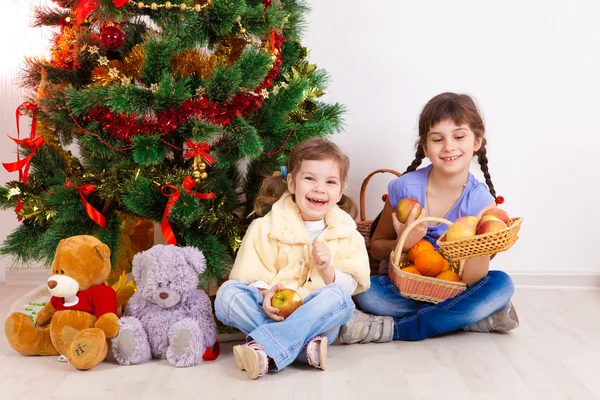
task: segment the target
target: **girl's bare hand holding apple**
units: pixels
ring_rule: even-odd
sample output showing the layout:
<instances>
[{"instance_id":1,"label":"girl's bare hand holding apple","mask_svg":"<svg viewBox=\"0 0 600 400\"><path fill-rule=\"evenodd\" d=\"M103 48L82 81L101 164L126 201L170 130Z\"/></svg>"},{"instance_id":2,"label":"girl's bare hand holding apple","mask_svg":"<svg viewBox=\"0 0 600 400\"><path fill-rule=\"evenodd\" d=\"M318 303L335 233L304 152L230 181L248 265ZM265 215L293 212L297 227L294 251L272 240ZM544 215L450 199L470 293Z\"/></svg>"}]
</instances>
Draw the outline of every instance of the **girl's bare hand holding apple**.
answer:
<instances>
[{"instance_id":1,"label":"girl's bare hand holding apple","mask_svg":"<svg viewBox=\"0 0 600 400\"><path fill-rule=\"evenodd\" d=\"M285 285L278 283L269 289L261 290L263 297L263 309L266 315L270 318L276 321L282 321L285 319L279 315L279 309L272 307L271 303L274 295L277 291L285 289Z\"/></svg>"},{"instance_id":2,"label":"girl's bare hand holding apple","mask_svg":"<svg viewBox=\"0 0 600 400\"><path fill-rule=\"evenodd\" d=\"M421 208L417 203L412 209L405 223L400 222L396 213L392 213L392 219L393 225L397 235L397 240L398 240L408 225L414 222L416 218L416 214L421 210L420 218L426 216L426 210ZM419 241L424 238L427 233L428 226L426 222L420 224L411 230L407 237L405 242L403 251L406 251Z\"/></svg>"}]
</instances>

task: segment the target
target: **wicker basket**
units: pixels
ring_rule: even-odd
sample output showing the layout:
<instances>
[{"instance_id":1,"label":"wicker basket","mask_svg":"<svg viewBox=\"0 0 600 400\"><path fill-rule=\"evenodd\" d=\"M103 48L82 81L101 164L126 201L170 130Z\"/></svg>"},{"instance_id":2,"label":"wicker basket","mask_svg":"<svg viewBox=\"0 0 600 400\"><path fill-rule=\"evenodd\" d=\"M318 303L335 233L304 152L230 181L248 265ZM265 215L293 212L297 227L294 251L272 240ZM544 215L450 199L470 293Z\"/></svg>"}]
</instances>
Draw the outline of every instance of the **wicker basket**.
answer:
<instances>
[{"instance_id":1,"label":"wicker basket","mask_svg":"<svg viewBox=\"0 0 600 400\"><path fill-rule=\"evenodd\" d=\"M507 250L515 243L518 238L518 234L523 218L512 218L508 220L507 227L501 230L489 233L477 235L471 238L452 241L446 241L446 232L438 239L437 244L441 248L454 260L459 260L498 253Z\"/></svg>"},{"instance_id":2,"label":"wicker basket","mask_svg":"<svg viewBox=\"0 0 600 400\"><path fill-rule=\"evenodd\" d=\"M373 221L374 220L366 220L366 192L367 186L370 180L375 174L382 173L390 173L395 175L398 177L402 175L399 172L391 169L377 169L370 173L364 180L361 186L359 206L360 208L360 219L357 223L357 228L365 240L365 242L369 256L371 275L377 275L379 272L380 261L373 258L370 253L370 231Z\"/></svg>"},{"instance_id":3,"label":"wicker basket","mask_svg":"<svg viewBox=\"0 0 600 400\"><path fill-rule=\"evenodd\" d=\"M447 299L455 296L466 289L466 283L449 281L438 279L434 277L423 276L402 271L401 268L410 265L406 255L401 252L405 241L410 231L419 224L425 222L436 222L450 225L453 223L443 218L433 217L422 217L406 227L399 240L395 250L390 256L389 277L399 291L402 296L425 302L438 303ZM459 261L458 274L461 278L462 276L464 261Z\"/></svg>"}]
</instances>

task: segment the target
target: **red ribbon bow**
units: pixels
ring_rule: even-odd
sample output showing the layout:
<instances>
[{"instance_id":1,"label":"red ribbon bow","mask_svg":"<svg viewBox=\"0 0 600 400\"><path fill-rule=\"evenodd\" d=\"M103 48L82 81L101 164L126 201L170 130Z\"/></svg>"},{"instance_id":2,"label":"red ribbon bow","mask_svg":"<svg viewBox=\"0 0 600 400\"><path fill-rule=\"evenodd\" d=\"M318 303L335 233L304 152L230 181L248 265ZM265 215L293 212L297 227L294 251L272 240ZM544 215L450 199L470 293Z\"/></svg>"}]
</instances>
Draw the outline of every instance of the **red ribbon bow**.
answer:
<instances>
[{"instance_id":1,"label":"red ribbon bow","mask_svg":"<svg viewBox=\"0 0 600 400\"><path fill-rule=\"evenodd\" d=\"M97 188L91 184L86 184L79 186L75 185L69 181L64 182L64 187L72 187L78 191L87 214L94 222L104 229L106 228L106 218L88 202L85 196L89 196Z\"/></svg>"},{"instance_id":2,"label":"red ribbon bow","mask_svg":"<svg viewBox=\"0 0 600 400\"><path fill-rule=\"evenodd\" d=\"M176 245L176 239L173 231L168 221L168 217L172 209L180 198L181 192L176 186L169 184L161 186L161 193L165 196L169 198L166 205L161 223L161 231L167 244L171 245ZM209 199L215 196L215 193L196 193L191 190L196 184L189 176L184 179L183 184L184 190L186 194L191 195L200 199L205 200ZM165 189L172 189L171 193L166 192Z\"/></svg>"},{"instance_id":3,"label":"red ribbon bow","mask_svg":"<svg viewBox=\"0 0 600 400\"><path fill-rule=\"evenodd\" d=\"M78 5L76 11L76 22L79 26L87 17L90 13L98 8L98 0L81 0ZM128 2L128 0L113 0L113 3L116 8L120 8Z\"/></svg>"},{"instance_id":4,"label":"red ribbon bow","mask_svg":"<svg viewBox=\"0 0 600 400\"><path fill-rule=\"evenodd\" d=\"M37 107L35 104L28 102L23 102L16 110L17 139L10 137L17 145L17 161L13 163L2 163L4 168L8 171L11 172L19 171L19 180L25 184L27 184L30 165L30 161L38 149L43 145L44 141L43 137L36 137L37 123ZM28 111L33 111L32 122L31 124L30 137L23 140L20 139L20 125L19 120L20 116L26 115ZM18 146L26 147L31 149L31 153L25 158L21 160ZM22 207L22 202L19 200L14 212L18 214ZM19 221L23 219L20 217Z\"/></svg>"},{"instance_id":5,"label":"red ribbon bow","mask_svg":"<svg viewBox=\"0 0 600 400\"><path fill-rule=\"evenodd\" d=\"M188 147L188 149L184 155L185 158L192 158L200 155L209 166L212 166L214 159L206 152L211 149L209 145L205 142L198 143L194 143L188 139L186 139L186 143Z\"/></svg>"},{"instance_id":6,"label":"red ribbon bow","mask_svg":"<svg viewBox=\"0 0 600 400\"><path fill-rule=\"evenodd\" d=\"M204 200L210 199L214 197L215 193L212 192L208 193L200 193L194 192L192 189L196 186L196 182L190 177L188 176L184 178L183 185L186 194L191 195L197 198Z\"/></svg>"},{"instance_id":7,"label":"red ribbon bow","mask_svg":"<svg viewBox=\"0 0 600 400\"><path fill-rule=\"evenodd\" d=\"M165 240L167 244L172 245L176 245L176 241L175 236L171 227L168 221L168 215L170 214L171 210L178 200L180 196L180 191L173 185L168 184L161 187L161 193L165 196L169 198L163 214L161 225L161 231ZM170 193L165 192L166 188L174 190Z\"/></svg>"}]
</instances>

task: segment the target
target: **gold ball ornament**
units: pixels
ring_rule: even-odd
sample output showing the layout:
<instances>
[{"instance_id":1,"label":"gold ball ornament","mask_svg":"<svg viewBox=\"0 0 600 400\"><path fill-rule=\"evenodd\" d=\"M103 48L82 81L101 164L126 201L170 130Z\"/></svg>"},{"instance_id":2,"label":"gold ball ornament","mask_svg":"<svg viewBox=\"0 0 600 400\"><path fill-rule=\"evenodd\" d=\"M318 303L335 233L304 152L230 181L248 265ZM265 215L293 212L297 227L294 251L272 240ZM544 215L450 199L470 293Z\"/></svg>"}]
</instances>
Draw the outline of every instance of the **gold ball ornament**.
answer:
<instances>
[{"instance_id":1,"label":"gold ball ornament","mask_svg":"<svg viewBox=\"0 0 600 400\"><path fill-rule=\"evenodd\" d=\"M246 28L241 27L240 29L240 33L242 34L246 34L247 31Z\"/></svg>"},{"instance_id":2,"label":"gold ball ornament","mask_svg":"<svg viewBox=\"0 0 600 400\"><path fill-rule=\"evenodd\" d=\"M195 179L193 180L197 180L201 178L201 174L203 174L199 171L196 170L192 172L192 177Z\"/></svg>"},{"instance_id":3,"label":"gold ball ornament","mask_svg":"<svg viewBox=\"0 0 600 400\"><path fill-rule=\"evenodd\" d=\"M195 4L194 7L194 11L196 12L200 12L202 10L202 6L199 4Z\"/></svg>"},{"instance_id":4,"label":"gold ball ornament","mask_svg":"<svg viewBox=\"0 0 600 400\"><path fill-rule=\"evenodd\" d=\"M150 7L152 11L153 10L157 10L158 9L158 5L155 3L151 3Z\"/></svg>"},{"instance_id":5,"label":"gold ball ornament","mask_svg":"<svg viewBox=\"0 0 600 400\"><path fill-rule=\"evenodd\" d=\"M142 1L141 1L137 3L137 7L140 9L143 9L145 5Z\"/></svg>"},{"instance_id":6,"label":"gold ball ornament","mask_svg":"<svg viewBox=\"0 0 600 400\"><path fill-rule=\"evenodd\" d=\"M187 9L187 5L185 3L181 3L179 6L179 7L181 11L185 11Z\"/></svg>"},{"instance_id":7,"label":"gold ball ornament","mask_svg":"<svg viewBox=\"0 0 600 400\"><path fill-rule=\"evenodd\" d=\"M201 171L205 171L206 169L206 163L203 162L198 165L198 169Z\"/></svg>"},{"instance_id":8,"label":"gold ball ornament","mask_svg":"<svg viewBox=\"0 0 600 400\"><path fill-rule=\"evenodd\" d=\"M173 5L172 4L170 1L168 1L164 3L165 10L166 8L167 10L172 8Z\"/></svg>"},{"instance_id":9,"label":"gold ball ornament","mask_svg":"<svg viewBox=\"0 0 600 400\"><path fill-rule=\"evenodd\" d=\"M206 172L203 172L200 177L200 178L204 180L205 179L207 179L208 175Z\"/></svg>"}]
</instances>

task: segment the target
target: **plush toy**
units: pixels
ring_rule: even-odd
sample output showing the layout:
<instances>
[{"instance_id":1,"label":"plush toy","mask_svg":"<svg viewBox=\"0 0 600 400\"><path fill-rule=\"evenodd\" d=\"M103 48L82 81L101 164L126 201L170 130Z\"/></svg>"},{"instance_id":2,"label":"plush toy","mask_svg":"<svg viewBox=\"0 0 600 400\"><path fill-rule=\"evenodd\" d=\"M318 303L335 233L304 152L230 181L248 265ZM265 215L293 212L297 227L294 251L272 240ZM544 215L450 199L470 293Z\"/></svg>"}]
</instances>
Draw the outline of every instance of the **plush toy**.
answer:
<instances>
[{"instance_id":1,"label":"plush toy","mask_svg":"<svg viewBox=\"0 0 600 400\"><path fill-rule=\"evenodd\" d=\"M127 303L123 316L119 321L120 329L119 335L112 341L112 348L115 358L121 365L130 365L144 363L153 358L165 358L175 367L186 367L198 365L203 359L213 359L212 347L218 357L217 330L210 300L204 291L197 289L198 277L205 269L205 259L201 251L193 247L178 247L171 245L155 245L149 250L136 254L133 260L132 273L138 290Z\"/></svg>"},{"instance_id":2,"label":"plush toy","mask_svg":"<svg viewBox=\"0 0 600 400\"><path fill-rule=\"evenodd\" d=\"M115 291L104 283L111 270L110 249L94 236L80 235L61 240L57 248L52 267L52 275L46 283L52 296L49 302L37 315L34 323L24 313L12 313L5 322L5 333L11 347L23 355L65 355L75 368L82 370L90 369L105 359L109 346L106 338L113 338L118 334L117 299Z\"/></svg>"}]
</instances>

